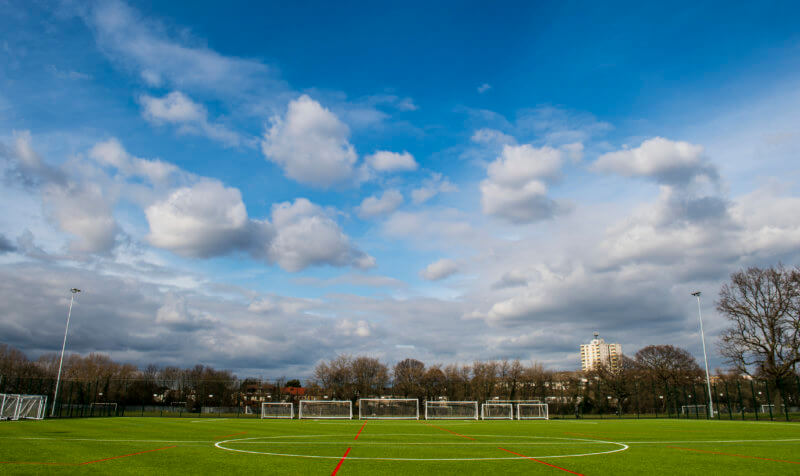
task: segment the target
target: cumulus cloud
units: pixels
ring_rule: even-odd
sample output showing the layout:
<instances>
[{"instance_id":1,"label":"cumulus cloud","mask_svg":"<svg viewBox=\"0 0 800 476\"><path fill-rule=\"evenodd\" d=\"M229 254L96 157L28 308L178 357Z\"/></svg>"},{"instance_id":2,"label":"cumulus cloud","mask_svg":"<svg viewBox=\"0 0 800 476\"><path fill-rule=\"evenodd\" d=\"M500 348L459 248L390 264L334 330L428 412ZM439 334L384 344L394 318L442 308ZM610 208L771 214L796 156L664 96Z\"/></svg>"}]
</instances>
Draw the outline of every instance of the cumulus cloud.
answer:
<instances>
[{"instance_id":1,"label":"cumulus cloud","mask_svg":"<svg viewBox=\"0 0 800 476\"><path fill-rule=\"evenodd\" d=\"M450 259L441 259L430 264L420 272L420 276L424 279L431 281L441 280L453 275L459 271L459 267L457 263Z\"/></svg>"},{"instance_id":2,"label":"cumulus cloud","mask_svg":"<svg viewBox=\"0 0 800 476\"><path fill-rule=\"evenodd\" d=\"M655 137L644 141L639 147L612 152L601 155L593 165L593 169L601 172L614 173L628 177L642 177L651 179L663 184L676 185L685 185L698 176L705 176L712 180L716 180L718 175L715 167L708 163L704 156L704 147L681 141L673 141L659 137Z\"/></svg>"},{"instance_id":3,"label":"cumulus cloud","mask_svg":"<svg viewBox=\"0 0 800 476\"><path fill-rule=\"evenodd\" d=\"M416 170L418 166L413 156L409 152L398 153L387 151L378 151L373 154L365 158L367 164L373 169L379 172L411 171Z\"/></svg>"},{"instance_id":4,"label":"cumulus cloud","mask_svg":"<svg viewBox=\"0 0 800 476\"><path fill-rule=\"evenodd\" d=\"M353 246L349 239L335 222L318 206L302 198L294 201L273 205L272 218L277 233L267 249L267 256L285 269L291 271L298 271L313 265L353 266L364 270L375 266L375 259Z\"/></svg>"},{"instance_id":5,"label":"cumulus cloud","mask_svg":"<svg viewBox=\"0 0 800 476\"><path fill-rule=\"evenodd\" d=\"M330 111L305 94L289 103L285 117L273 116L270 128L265 132L261 145L263 154L271 161L280 166L288 177L299 182L321 187L326 187L352 179L357 158L356 151L349 141L350 132L348 126L342 122Z\"/></svg>"},{"instance_id":6,"label":"cumulus cloud","mask_svg":"<svg viewBox=\"0 0 800 476\"><path fill-rule=\"evenodd\" d=\"M477 89L478 93L482 94L490 89L491 89L491 85L490 85L487 83L482 83Z\"/></svg>"},{"instance_id":7,"label":"cumulus cloud","mask_svg":"<svg viewBox=\"0 0 800 476\"><path fill-rule=\"evenodd\" d=\"M146 120L155 124L167 123L179 126L179 132L204 135L227 145L236 146L240 144L241 140L240 136L223 125L210 122L206 108L192 100L180 91L174 91L160 98L144 94L138 97L143 109L142 114Z\"/></svg>"},{"instance_id":8,"label":"cumulus cloud","mask_svg":"<svg viewBox=\"0 0 800 476\"><path fill-rule=\"evenodd\" d=\"M393 189L384 191L381 197L373 196L365 198L357 209L358 215L363 218L372 218L379 216L386 215L396 210L403 202L403 195L398 191Z\"/></svg>"},{"instance_id":9,"label":"cumulus cloud","mask_svg":"<svg viewBox=\"0 0 800 476\"><path fill-rule=\"evenodd\" d=\"M176 190L167 198L148 207L145 212L150 228L148 241L155 246L169 250L184 256L195 257L206 257L224 254L233 249L244 248L250 245L252 227L238 189L225 186L218 181L204 180L190 187L183 187Z\"/></svg>"},{"instance_id":10,"label":"cumulus cloud","mask_svg":"<svg viewBox=\"0 0 800 476\"><path fill-rule=\"evenodd\" d=\"M503 147L502 152L487 168L487 179L481 182L481 201L484 213L498 217L514 223L530 223L551 218L565 208L547 196L547 181L551 181L558 177L565 155L562 150L547 147L537 148L527 144L518 146L507 145Z\"/></svg>"}]
</instances>

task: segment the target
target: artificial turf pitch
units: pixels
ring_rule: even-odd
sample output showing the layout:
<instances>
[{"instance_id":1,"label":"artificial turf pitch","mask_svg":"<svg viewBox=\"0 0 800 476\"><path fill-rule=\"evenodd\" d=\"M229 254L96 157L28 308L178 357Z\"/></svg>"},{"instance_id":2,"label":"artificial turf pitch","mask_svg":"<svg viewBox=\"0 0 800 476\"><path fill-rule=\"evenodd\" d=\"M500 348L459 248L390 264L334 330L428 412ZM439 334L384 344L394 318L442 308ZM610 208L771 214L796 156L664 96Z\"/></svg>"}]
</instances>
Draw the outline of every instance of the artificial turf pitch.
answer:
<instances>
[{"instance_id":1,"label":"artificial turf pitch","mask_svg":"<svg viewBox=\"0 0 800 476\"><path fill-rule=\"evenodd\" d=\"M347 474L551 474L800 474L800 423L682 420L425 421L335 421L234 419L146 418L128 417L7 422L0 422L0 474L98 473L105 474Z\"/></svg>"}]
</instances>

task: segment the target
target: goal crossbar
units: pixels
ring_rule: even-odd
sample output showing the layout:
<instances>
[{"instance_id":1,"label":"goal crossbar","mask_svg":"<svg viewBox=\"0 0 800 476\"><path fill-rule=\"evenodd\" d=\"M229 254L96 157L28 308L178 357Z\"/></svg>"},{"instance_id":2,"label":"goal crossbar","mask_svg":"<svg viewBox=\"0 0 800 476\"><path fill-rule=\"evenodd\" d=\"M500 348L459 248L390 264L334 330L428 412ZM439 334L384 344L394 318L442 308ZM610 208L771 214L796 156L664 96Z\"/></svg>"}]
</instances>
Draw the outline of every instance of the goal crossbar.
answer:
<instances>
[{"instance_id":1,"label":"goal crossbar","mask_svg":"<svg viewBox=\"0 0 800 476\"><path fill-rule=\"evenodd\" d=\"M477 401L425 401L425 420L439 419L446 420L460 420L473 419L477 420L479 417Z\"/></svg>"},{"instance_id":2,"label":"goal crossbar","mask_svg":"<svg viewBox=\"0 0 800 476\"><path fill-rule=\"evenodd\" d=\"M352 402L348 400L300 400L298 408L298 419L352 419L353 415L352 408Z\"/></svg>"},{"instance_id":3,"label":"goal crossbar","mask_svg":"<svg viewBox=\"0 0 800 476\"><path fill-rule=\"evenodd\" d=\"M382 398L380 399L359 399L358 403L359 409L359 419L419 419L419 399L408 399Z\"/></svg>"}]
</instances>

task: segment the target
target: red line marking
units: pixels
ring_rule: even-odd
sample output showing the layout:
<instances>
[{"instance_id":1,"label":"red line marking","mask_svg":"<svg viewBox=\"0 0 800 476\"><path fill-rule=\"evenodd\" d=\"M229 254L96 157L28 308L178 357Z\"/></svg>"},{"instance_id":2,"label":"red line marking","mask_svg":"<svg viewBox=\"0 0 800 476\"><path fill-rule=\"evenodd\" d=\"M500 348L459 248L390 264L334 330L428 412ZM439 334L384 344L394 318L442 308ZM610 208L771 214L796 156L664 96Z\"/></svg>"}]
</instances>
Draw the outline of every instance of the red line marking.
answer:
<instances>
[{"instance_id":1,"label":"red line marking","mask_svg":"<svg viewBox=\"0 0 800 476\"><path fill-rule=\"evenodd\" d=\"M348 455L350 451L351 447L348 447L346 451L334 470L331 475L331 476L335 476L341 467L344 461Z\"/></svg>"},{"instance_id":2,"label":"red line marking","mask_svg":"<svg viewBox=\"0 0 800 476\"><path fill-rule=\"evenodd\" d=\"M354 439L357 440L358 440L359 437L365 426L367 422L365 420L362 426L358 432Z\"/></svg>"},{"instance_id":3,"label":"red line marking","mask_svg":"<svg viewBox=\"0 0 800 476\"><path fill-rule=\"evenodd\" d=\"M575 472L555 465L546 462L535 458L526 456L506 449L498 446L498 449L533 461L555 468L566 472L580 476L585 476L580 473Z\"/></svg>"},{"instance_id":4,"label":"red line marking","mask_svg":"<svg viewBox=\"0 0 800 476\"><path fill-rule=\"evenodd\" d=\"M227 435L213 437L214 440L220 440L224 438L249 433L246 431L236 433Z\"/></svg>"},{"instance_id":5,"label":"red line marking","mask_svg":"<svg viewBox=\"0 0 800 476\"><path fill-rule=\"evenodd\" d=\"M81 465L86 465L101 462L117 459L133 456L139 455L152 452L159 451L176 447L175 445L156 449L149 450L123 455L106 458L93 461L86 461L88 462L78 463Z\"/></svg>"},{"instance_id":6,"label":"red line marking","mask_svg":"<svg viewBox=\"0 0 800 476\"><path fill-rule=\"evenodd\" d=\"M427 423L423 422L423 424L450 433L454 435L474 441L476 441L475 439L465 435L460 434L446 428L441 427Z\"/></svg>"},{"instance_id":7,"label":"red line marking","mask_svg":"<svg viewBox=\"0 0 800 476\"><path fill-rule=\"evenodd\" d=\"M769 461L786 463L795 464L800 464L800 462L791 461L775 459L753 456L728 453L712 451L678 447L668 446L670 448L682 450L698 452L703 453L720 455L731 456L743 458L756 459Z\"/></svg>"}]
</instances>

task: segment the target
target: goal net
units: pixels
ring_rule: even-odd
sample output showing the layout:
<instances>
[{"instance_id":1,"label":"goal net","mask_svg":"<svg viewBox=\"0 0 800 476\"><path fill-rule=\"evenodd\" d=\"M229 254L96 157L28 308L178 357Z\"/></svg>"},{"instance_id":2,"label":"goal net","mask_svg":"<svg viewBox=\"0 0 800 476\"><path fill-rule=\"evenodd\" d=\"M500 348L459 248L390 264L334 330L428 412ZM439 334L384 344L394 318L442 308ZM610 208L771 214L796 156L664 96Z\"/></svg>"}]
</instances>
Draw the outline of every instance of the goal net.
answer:
<instances>
[{"instance_id":1,"label":"goal net","mask_svg":"<svg viewBox=\"0 0 800 476\"><path fill-rule=\"evenodd\" d=\"M761 413L765 413L766 414L771 412L774 413L778 410L774 404L762 404L761 407ZM783 412L785 405L781 404L780 412Z\"/></svg>"},{"instance_id":2,"label":"goal net","mask_svg":"<svg viewBox=\"0 0 800 476\"><path fill-rule=\"evenodd\" d=\"M90 406L90 416L115 416L117 409L117 403L113 402L108 403L92 403Z\"/></svg>"},{"instance_id":3,"label":"goal net","mask_svg":"<svg viewBox=\"0 0 800 476\"><path fill-rule=\"evenodd\" d=\"M261 406L261 419L290 419L294 418L293 404L289 402L277 402L273 403L267 402L263 402Z\"/></svg>"},{"instance_id":4,"label":"goal net","mask_svg":"<svg viewBox=\"0 0 800 476\"><path fill-rule=\"evenodd\" d=\"M425 404L425 420L441 419L445 420L450 419L455 420L478 419L478 401L427 401Z\"/></svg>"},{"instance_id":5,"label":"goal net","mask_svg":"<svg viewBox=\"0 0 800 476\"><path fill-rule=\"evenodd\" d=\"M701 415L706 416L708 413L708 409L706 405L694 404L696 405L682 405L681 410L681 415Z\"/></svg>"},{"instance_id":6,"label":"goal net","mask_svg":"<svg viewBox=\"0 0 800 476\"><path fill-rule=\"evenodd\" d=\"M514 411L513 404L509 403L484 403L481 407L481 415L483 420L514 420Z\"/></svg>"},{"instance_id":7,"label":"goal net","mask_svg":"<svg viewBox=\"0 0 800 476\"><path fill-rule=\"evenodd\" d=\"M418 399L359 399L359 419L419 419L419 408Z\"/></svg>"},{"instance_id":8,"label":"goal net","mask_svg":"<svg viewBox=\"0 0 800 476\"><path fill-rule=\"evenodd\" d=\"M513 419L519 419L519 415L518 410L520 404L542 404L541 400L536 399L532 400L502 400L499 399L495 400L491 400L486 403L495 404L512 404Z\"/></svg>"},{"instance_id":9,"label":"goal net","mask_svg":"<svg viewBox=\"0 0 800 476\"><path fill-rule=\"evenodd\" d=\"M27 419L36 419L40 420L44 418L46 403L46 397L38 395L0 394L0 419L12 420Z\"/></svg>"},{"instance_id":10,"label":"goal net","mask_svg":"<svg viewBox=\"0 0 800 476\"><path fill-rule=\"evenodd\" d=\"M352 419L352 402L348 401L330 400L303 400L299 402L298 419Z\"/></svg>"},{"instance_id":11,"label":"goal net","mask_svg":"<svg viewBox=\"0 0 800 476\"><path fill-rule=\"evenodd\" d=\"M548 404L542 403L521 403L517 405L517 419L522 420L542 419L546 420L549 419Z\"/></svg>"}]
</instances>

